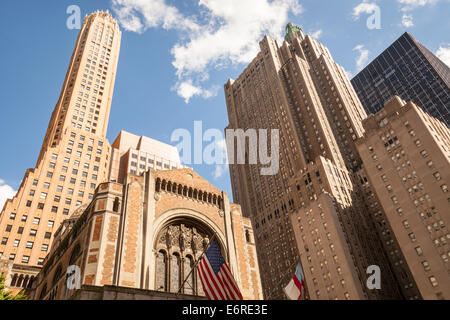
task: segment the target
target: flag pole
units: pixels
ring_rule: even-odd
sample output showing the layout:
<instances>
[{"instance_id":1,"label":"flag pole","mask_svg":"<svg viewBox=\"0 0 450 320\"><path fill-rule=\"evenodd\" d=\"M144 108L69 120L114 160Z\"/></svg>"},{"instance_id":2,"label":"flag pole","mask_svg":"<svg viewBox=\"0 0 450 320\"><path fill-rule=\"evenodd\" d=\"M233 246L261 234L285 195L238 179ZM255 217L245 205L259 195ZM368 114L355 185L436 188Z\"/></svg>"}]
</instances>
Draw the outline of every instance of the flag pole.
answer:
<instances>
[{"instance_id":1,"label":"flag pole","mask_svg":"<svg viewBox=\"0 0 450 320\"><path fill-rule=\"evenodd\" d=\"M206 252L208 250L216 236L216 233L214 232L208 245L204 250L197 261L195 261L195 263L191 270L184 280L179 289L177 293L177 297L180 294L182 289L194 270L196 270L197 266L202 259Z\"/></svg>"}]
</instances>

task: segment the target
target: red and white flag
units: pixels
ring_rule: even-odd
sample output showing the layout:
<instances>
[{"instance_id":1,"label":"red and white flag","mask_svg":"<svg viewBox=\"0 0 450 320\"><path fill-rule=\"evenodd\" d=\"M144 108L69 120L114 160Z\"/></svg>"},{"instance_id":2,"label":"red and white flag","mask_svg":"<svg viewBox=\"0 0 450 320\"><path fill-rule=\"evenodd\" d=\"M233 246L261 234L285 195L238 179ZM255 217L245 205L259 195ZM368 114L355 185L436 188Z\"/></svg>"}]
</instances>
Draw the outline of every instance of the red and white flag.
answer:
<instances>
[{"instance_id":1,"label":"red and white flag","mask_svg":"<svg viewBox=\"0 0 450 320\"><path fill-rule=\"evenodd\" d=\"M298 264L296 271L292 279L284 290L287 297L291 300L302 300L304 297L305 285L304 276L302 270L302 268L300 264Z\"/></svg>"}]
</instances>

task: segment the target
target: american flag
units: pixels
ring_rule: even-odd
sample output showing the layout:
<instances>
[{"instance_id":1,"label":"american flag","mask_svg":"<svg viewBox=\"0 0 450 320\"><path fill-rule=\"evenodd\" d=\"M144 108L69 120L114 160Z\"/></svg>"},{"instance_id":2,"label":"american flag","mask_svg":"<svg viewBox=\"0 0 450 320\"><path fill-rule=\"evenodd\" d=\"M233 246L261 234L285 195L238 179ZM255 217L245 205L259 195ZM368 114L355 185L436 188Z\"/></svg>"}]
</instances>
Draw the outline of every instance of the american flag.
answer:
<instances>
[{"instance_id":1,"label":"american flag","mask_svg":"<svg viewBox=\"0 0 450 320\"><path fill-rule=\"evenodd\" d=\"M206 253L198 265L197 270L201 280L204 291L209 300L243 300L242 295L235 281L228 265L225 261L216 242L212 241L210 246Z\"/></svg>"}]
</instances>

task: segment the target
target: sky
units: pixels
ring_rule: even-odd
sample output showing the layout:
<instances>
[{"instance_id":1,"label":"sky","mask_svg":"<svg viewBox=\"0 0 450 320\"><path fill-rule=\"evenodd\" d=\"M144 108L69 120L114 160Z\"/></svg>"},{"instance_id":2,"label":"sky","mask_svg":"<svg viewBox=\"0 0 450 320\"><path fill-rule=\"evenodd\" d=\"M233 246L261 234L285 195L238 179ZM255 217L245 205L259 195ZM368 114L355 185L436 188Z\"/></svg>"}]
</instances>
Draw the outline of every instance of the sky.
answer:
<instances>
[{"instance_id":1,"label":"sky","mask_svg":"<svg viewBox=\"0 0 450 320\"><path fill-rule=\"evenodd\" d=\"M177 128L194 132L194 121L202 121L203 130L218 128L222 133L228 122L223 86L229 78L236 79L245 67L259 52L259 42L266 34L281 41L287 23L292 22L327 46L336 62L343 66L351 78L406 31L410 33L430 50L450 66L450 0L199 0L82 0L35 1L3 0L0 15L0 35L2 42L0 53L0 151L0 208L6 199L14 196L27 169L35 165L51 114L58 99L79 29L68 29L67 22L73 12L66 13L70 6L77 5L80 9L82 17L97 10L109 10L119 22L123 33L116 81L107 136L111 144L121 130L147 136L171 144L171 135ZM214 185L232 195L228 168L223 165L188 165Z\"/></svg>"}]
</instances>

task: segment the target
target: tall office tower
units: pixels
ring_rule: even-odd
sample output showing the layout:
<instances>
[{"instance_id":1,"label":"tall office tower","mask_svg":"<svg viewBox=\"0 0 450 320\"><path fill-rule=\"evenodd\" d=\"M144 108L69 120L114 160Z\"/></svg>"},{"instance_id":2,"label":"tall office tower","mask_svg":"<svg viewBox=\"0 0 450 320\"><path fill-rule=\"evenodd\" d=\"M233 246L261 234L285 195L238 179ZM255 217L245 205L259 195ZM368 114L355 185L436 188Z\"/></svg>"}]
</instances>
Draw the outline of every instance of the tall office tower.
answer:
<instances>
[{"instance_id":1,"label":"tall office tower","mask_svg":"<svg viewBox=\"0 0 450 320\"><path fill-rule=\"evenodd\" d=\"M20 270L7 279L7 284L13 287L27 287L31 275L26 275L27 265L30 270L42 265L50 246L54 232L62 221L67 218L68 214L84 203L89 203L98 184L107 180L109 171L110 144L105 137L107 129L121 42L121 32L117 23L108 12L96 12L85 18L74 49L59 99L52 114L41 150L35 168L27 170L16 196L6 202L0 217L0 255L14 264L12 269Z\"/></svg>"},{"instance_id":2,"label":"tall office tower","mask_svg":"<svg viewBox=\"0 0 450 320\"><path fill-rule=\"evenodd\" d=\"M392 96L397 95L407 101L412 101L429 114L450 126L450 68L414 38L409 33L405 33L356 76L351 81L367 113L374 114L380 111L384 105Z\"/></svg>"},{"instance_id":3,"label":"tall office tower","mask_svg":"<svg viewBox=\"0 0 450 320\"><path fill-rule=\"evenodd\" d=\"M123 183L124 179L127 174L141 174L149 169L162 170L171 170L185 168L181 164L181 162L177 148L159 141L143 136L138 136L122 130L112 145L111 159L109 180L112 181Z\"/></svg>"},{"instance_id":4,"label":"tall office tower","mask_svg":"<svg viewBox=\"0 0 450 320\"><path fill-rule=\"evenodd\" d=\"M405 297L393 260L386 255L376 222L371 216L383 217L383 212L365 179L364 169L354 141L363 136L364 130L361 123L366 114L343 68L334 62L327 48L303 32L300 28L289 23L285 40L281 46L267 35L260 43L261 50L236 81L230 79L224 87L230 124L227 129L280 129L279 173L271 176L260 175L261 165L229 165L234 199L251 218L254 228L264 294L266 299L284 299L282 288L289 282L297 263L301 260L310 299L384 299ZM366 286L367 268L372 265L380 266L382 275L381 290L369 290ZM406 270L405 285L409 285L411 277Z\"/></svg>"},{"instance_id":5,"label":"tall office tower","mask_svg":"<svg viewBox=\"0 0 450 320\"><path fill-rule=\"evenodd\" d=\"M412 102L407 103L398 97L394 97L386 103L385 107L375 115L370 115L363 123L366 133L357 143L370 180L386 213L386 222L391 226L408 266L411 270L421 295L425 299L450 299L450 219L449 210L450 194L449 190L450 178L450 131L445 124L430 116Z\"/></svg>"}]
</instances>

